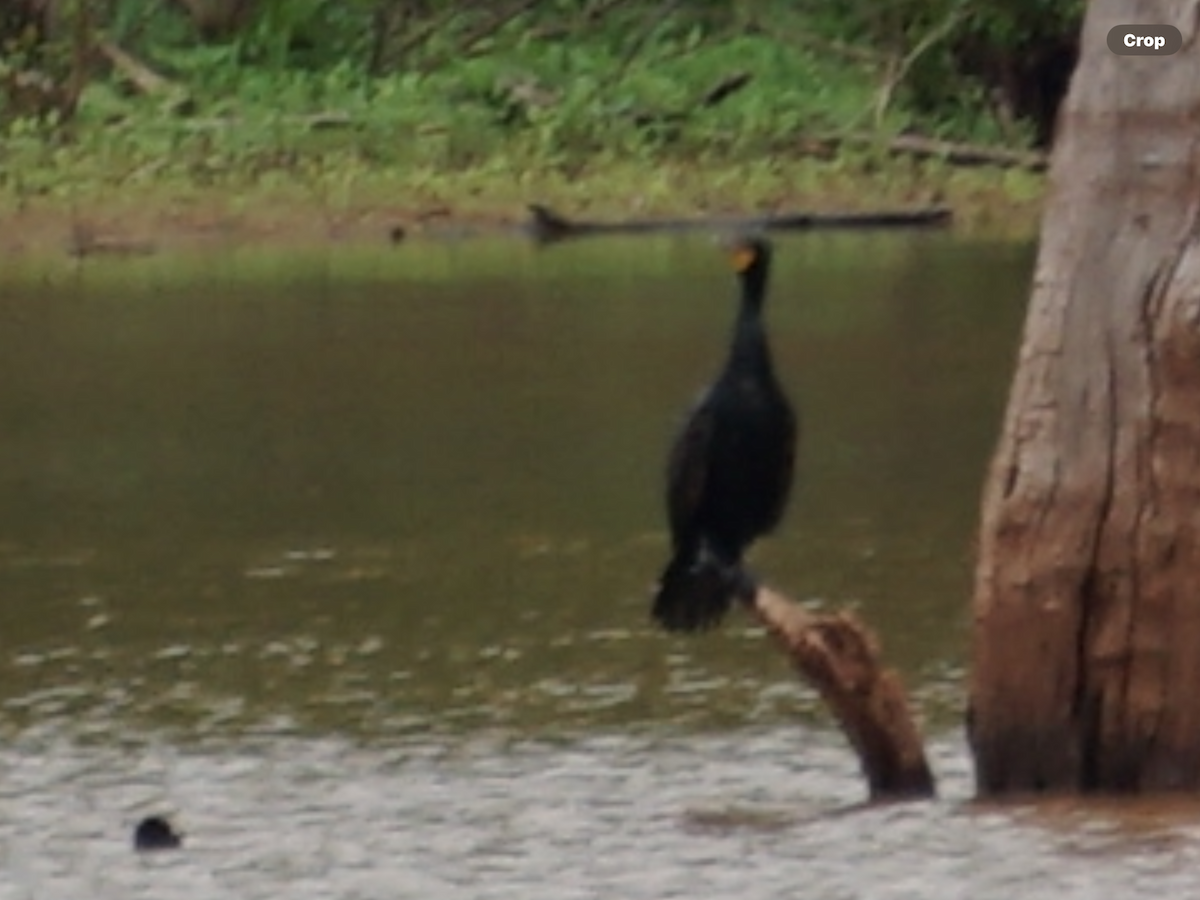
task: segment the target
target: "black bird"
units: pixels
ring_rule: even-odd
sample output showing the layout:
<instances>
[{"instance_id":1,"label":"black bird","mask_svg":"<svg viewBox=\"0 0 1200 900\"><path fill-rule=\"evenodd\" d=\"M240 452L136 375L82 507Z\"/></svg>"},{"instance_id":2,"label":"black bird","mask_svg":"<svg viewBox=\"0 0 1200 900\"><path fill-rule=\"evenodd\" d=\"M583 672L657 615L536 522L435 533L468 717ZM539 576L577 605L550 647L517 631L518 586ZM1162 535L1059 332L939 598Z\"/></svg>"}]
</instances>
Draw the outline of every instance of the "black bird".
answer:
<instances>
[{"instance_id":1,"label":"black bird","mask_svg":"<svg viewBox=\"0 0 1200 900\"><path fill-rule=\"evenodd\" d=\"M182 837L167 820L159 816L150 816L138 823L134 832L133 842L135 850L142 851L173 849L181 847L182 843Z\"/></svg>"},{"instance_id":2,"label":"black bird","mask_svg":"<svg viewBox=\"0 0 1200 900\"><path fill-rule=\"evenodd\" d=\"M740 281L741 297L725 368L695 405L671 449L668 464L667 505L674 554L660 580L653 604L652 616L667 630L685 632L705 630L718 625L736 597L753 592L754 582L742 567L742 553L755 539L773 530L783 516L791 486L797 430L796 416L773 371L762 312L773 250L765 237L738 238L732 245L732 260Z\"/></svg>"}]
</instances>

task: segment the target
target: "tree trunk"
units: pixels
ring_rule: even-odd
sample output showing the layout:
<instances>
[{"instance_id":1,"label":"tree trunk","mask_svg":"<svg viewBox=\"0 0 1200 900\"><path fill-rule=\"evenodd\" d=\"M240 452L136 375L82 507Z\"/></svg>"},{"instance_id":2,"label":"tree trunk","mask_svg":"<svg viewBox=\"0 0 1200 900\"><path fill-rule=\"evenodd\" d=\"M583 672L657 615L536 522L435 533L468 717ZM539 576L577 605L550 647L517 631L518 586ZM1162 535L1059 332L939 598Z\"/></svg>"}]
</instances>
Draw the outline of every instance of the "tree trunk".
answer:
<instances>
[{"instance_id":1,"label":"tree trunk","mask_svg":"<svg viewBox=\"0 0 1200 900\"><path fill-rule=\"evenodd\" d=\"M986 486L974 597L973 665L968 723L981 795L1036 791L1149 791L1200 788L1200 45L1200 0L1143 0L1134 4L1090 3L1081 41L1081 56L1059 124L1032 298L1003 431ZM1184 36L1183 50L1170 57L1116 56L1105 44L1110 27L1130 22L1175 24Z\"/></svg>"}]
</instances>

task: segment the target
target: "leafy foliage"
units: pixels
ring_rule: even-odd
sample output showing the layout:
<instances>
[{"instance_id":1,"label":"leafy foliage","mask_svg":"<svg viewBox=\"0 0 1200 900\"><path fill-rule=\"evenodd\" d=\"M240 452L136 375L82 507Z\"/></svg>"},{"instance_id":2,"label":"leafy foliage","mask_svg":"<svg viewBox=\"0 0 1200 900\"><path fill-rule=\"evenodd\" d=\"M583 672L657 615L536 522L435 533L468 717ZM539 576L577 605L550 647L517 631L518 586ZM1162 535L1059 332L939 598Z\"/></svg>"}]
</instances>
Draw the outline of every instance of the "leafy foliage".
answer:
<instances>
[{"instance_id":1,"label":"leafy foliage","mask_svg":"<svg viewBox=\"0 0 1200 900\"><path fill-rule=\"evenodd\" d=\"M0 125L9 155L61 152L106 162L116 180L171 173L201 182L279 172L299 174L332 165L466 170L499 155L535 168L571 173L602 159L759 159L795 153L802 136L868 127L885 133L910 128L961 139L1027 141L1036 129L1000 117L988 80L1012 75L1004 63L1039 41L1074 33L1084 0L1016 0L1008 5L965 0L853 0L693 0L514 0L493 4L434 0L19 0L28 16L0 19ZM85 73L77 103L63 104L48 89L41 109L15 88L33 78L57 87ZM990 67L965 65L966 54L1000 61ZM720 87L744 76L737 89L714 100Z\"/></svg>"}]
</instances>

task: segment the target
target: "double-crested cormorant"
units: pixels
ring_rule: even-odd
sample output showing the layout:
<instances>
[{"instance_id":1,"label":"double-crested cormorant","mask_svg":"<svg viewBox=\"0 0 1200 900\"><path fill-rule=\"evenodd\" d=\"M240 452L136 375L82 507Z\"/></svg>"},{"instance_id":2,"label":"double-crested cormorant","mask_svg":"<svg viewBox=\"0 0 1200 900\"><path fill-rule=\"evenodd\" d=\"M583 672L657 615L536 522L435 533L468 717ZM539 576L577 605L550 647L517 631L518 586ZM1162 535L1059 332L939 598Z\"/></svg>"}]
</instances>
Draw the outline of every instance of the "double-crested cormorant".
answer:
<instances>
[{"instance_id":1,"label":"double-crested cormorant","mask_svg":"<svg viewBox=\"0 0 1200 900\"><path fill-rule=\"evenodd\" d=\"M682 632L705 630L718 624L737 595L753 590L753 582L741 567L742 552L752 541L774 529L783 515L791 486L797 427L795 415L774 374L762 314L773 248L765 238L752 237L735 240L731 256L740 281L741 299L725 368L695 405L674 443L668 461L667 504L674 555L663 574L654 599L652 615L665 629Z\"/></svg>"},{"instance_id":2,"label":"double-crested cormorant","mask_svg":"<svg viewBox=\"0 0 1200 900\"><path fill-rule=\"evenodd\" d=\"M180 848L182 844L182 836L175 831L170 822L160 816L150 816L139 822L134 832L133 842L135 850L146 851Z\"/></svg>"}]
</instances>

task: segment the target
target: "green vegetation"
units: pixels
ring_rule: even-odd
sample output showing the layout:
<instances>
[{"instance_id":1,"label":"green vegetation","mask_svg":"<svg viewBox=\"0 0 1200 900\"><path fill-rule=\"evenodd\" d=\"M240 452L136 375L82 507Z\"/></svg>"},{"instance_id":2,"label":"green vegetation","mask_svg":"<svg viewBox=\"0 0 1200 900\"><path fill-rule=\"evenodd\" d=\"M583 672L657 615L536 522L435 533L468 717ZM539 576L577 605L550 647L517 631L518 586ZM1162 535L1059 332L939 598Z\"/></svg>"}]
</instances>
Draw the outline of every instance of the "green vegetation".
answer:
<instances>
[{"instance_id":1,"label":"green vegetation","mask_svg":"<svg viewBox=\"0 0 1200 900\"><path fill-rule=\"evenodd\" d=\"M483 213L536 197L593 207L655 210L763 205L817 197L846 206L955 194L966 184L990 206L998 193L1024 203L1037 196L1037 177L989 170L964 176L943 163L897 159L887 152L888 137L908 131L932 138L1022 148L1042 141L1070 65L1083 0L1023 0L1003 5L971 0L901 0L888 4L826 0L514 0L493 4L420 0L7 0L0 16L0 195L11 208L36 202L83 205L119 194L128 203L194 202L199 195L241 192L243 204L269 197L285 205L306 202L334 211L380 203L382 196L415 213L442 203ZM1062 86L1047 74L1047 59L1057 63Z\"/></svg>"}]
</instances>

